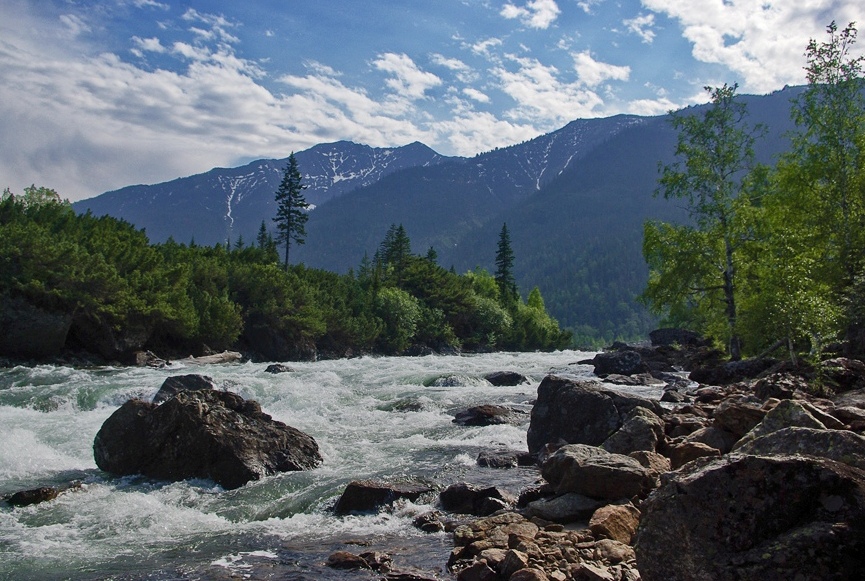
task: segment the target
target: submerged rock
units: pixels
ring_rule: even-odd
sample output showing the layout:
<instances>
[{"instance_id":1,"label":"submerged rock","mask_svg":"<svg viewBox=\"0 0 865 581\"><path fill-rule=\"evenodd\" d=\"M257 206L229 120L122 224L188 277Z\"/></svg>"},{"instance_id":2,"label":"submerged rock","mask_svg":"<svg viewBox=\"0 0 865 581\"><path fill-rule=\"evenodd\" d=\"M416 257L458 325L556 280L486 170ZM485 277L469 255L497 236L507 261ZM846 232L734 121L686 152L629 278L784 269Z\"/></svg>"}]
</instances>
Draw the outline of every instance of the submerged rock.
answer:
<instances>
[{"instance_id":1,"label":"submerged rock","mask_svg":"<svg viewBox=\"0 0 865 581\"><path fill-rule=\"evenodd\" d=\"M178 480L193 478L210 479L228 489L236 488L251 480L255 480L280 472L312 469L322 461L317 444L312 437L263 413L258 403L229 392L209 390L182 391L159 405L135 399L127 401L104 422L94 441L94 456L98 467L107 472L120 475L142 474L155 479Z\"/></svg>"},{"instance_id":2,"label":"submerged rock","mask_svg":"<svg viewBox=\"0 0 865 581\"><path fill-rule=\"evenodd\" d=\"M487 374L483 377L494 386L505 387L510 387L520 385L526 383L530 383L530 381L525 375L511 371L500 371Z\"/></svg>"},{"instance_id":3,"label":"submerged rock","mask_svg":"<svg viewBox=\"0 0 865 581\"><path fill-rule=\"evenodd\" d=\"M410 483L397 483L393 484L369 480L362 481L351 481L335 504L334 511L338 514L373 512L385 506L391 505L398 500L404 498L415 502L421 495L432 492L432 488L426 485Z\"/></svg>"}]
</instances>

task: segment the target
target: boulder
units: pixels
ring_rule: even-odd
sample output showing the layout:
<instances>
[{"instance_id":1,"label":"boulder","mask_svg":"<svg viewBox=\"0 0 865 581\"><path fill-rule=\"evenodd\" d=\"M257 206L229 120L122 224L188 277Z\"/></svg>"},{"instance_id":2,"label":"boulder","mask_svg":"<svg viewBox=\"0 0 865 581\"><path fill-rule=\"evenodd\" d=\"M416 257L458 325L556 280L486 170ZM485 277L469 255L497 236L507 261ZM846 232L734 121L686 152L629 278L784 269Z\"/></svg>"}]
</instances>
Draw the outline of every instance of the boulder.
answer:
<instances>
[{"instance_id":1,"label":"boulder","mask_svg":"<svg viewBox=\"0 0 865 581\"><path fill-rule=\"evenodd\" d=\"M507 387L515 386L530 382L529 378L522 374L511 371L499 371L485 375L484 378L494 386Z\"/></svg>"},{"instance_id":2,"label":"boulder","mask_svg":"<svg viewBox=\"0 0 865 581\"><path fill-rule=\"evenodd\" d=\"M718 405L713 414L714 424L718 427L732 433L736 438L740 438L762 421L766 414L765 410L758 404L733 398L726 398Z\"/></svg>"},{"instance_id":3,"label":"boulder","mask_svg":"<svg viewBox=\"0 0 865 581\"><path fill-rule=\"evenodd\" d=\"M575 444L563 446L545 461L542 467L542 476L555 488L556 494L564 494L570 492L601 499L613 499L630 498L648 493L653 485L653 479L648 470L636 460L628 456L610 453L598 447Z\"/></svg>"},{"instance_id":4,"label":"boulder","mask_svg":"<svg viewBox=\"0 0 865 581\"><path fill-rule=\"evenodd\" d=\"M548 443L584 444L596 446L601 444L621 427L634 407L644 407L658 415L663 412L659 402L636 396L625 395L590 382L583 382L550 375L545 378L538 387L538 396L531 413L531 420L527 435L529 453L536 454Z\"/></svg>"},{"instance_id":5,"label":"boulder","mask_svg":"<svg viewBox=\"0 0 865 581\"><path fill-rule=\"evenodd\" d=\"M702 384L713 385L726 385L755 378L777 364L777 360L771 359L750 359L738 361L731 361L718 365L710 365L693 369L689 375L689 379Z\"/></svg>"},{"instance_id":6,"label":"boulder","mask_svg":"<svg viewBox=\"0 0 865 581\"><path fill-rule=\"evenodd\" d=\"M581 494L571 493L567 493L548 499L541 499L528 503L525 510L527 515L556 523L566 524L576 522L584 522L590 518L599 507L603 506L604 502L596 499L590 498Z\"/></svg>"},{"instance_id":7,"label":"boulder","mask_svg":"<svg viewBox=\"0 0 865 581\"><path fill-rule=\"evenodd\" d=\"M644 363L640 354L633 350L625 349L598 353L593 359L592 362L594 366L594 373L601 377L611 374L622 375L630 375L644 373L649 371L648 366Z\"/></svg>"},{"instance_id":8,"label":"boulder","mask_svg":"<svg viewBox=\"0 0 865 581\"><path fill-rule=\"evenodd\" d=\"M450 512L480 516L487 516L500 509L515 504L516 500L513 496L497 487L487 487L483 488L463 482L451 485L441 492L439 497L442 508Z\"/></svg>"},{"instance_id":9,"label":"boulder","mask_svg":"<svg viewBox=\"0 0 865 581\"><path fill-rule=\"evenodd\" d=\"M639 524L641 513L632 503L617 505L607 505L596 510L589 520L589 527L595 537L611 539L630 545Z\"/></svg>"},{"instance_id":10,"label":"boulder","mask_svg":"<svg viewBox=\"0 0 865 581\"><path fill-rule=\"evenodd\" d=\"M725 454L731 451L733 447L739 438L729 431L713 426L709 426L700 429L684 437L684 441L689 442L698 442L719 450L721 454Z\"/></svg>"},{"instance_id":11,"label":"boulder","mask_svg":"<svg viewBox=\"0 0 865 581\"><path fill-rule=\"evenodd\" d=\"M158 404L168 400L181 392L205 390L213 390L216 386L214 381L211 377L195 374L186 374L188 375L172 376L165 379L160 388L154 396L152 402Z\"/></svg>"},{"instance_id":12,"label":"boulder","mask_svg":"<svg viewBox=\"0 0 865 581\"><path fill-rule=\"evenodd\" d=\"M37 307L19 297L3 297L0 301L0 355L29 359L41 359L59 355L65 344L74 318L70 312L54 312Z\"/></svg>"},{"instance_id":13,"label":"boulder","mask_svg":"<svg viewBox=\"0 0 865 581\"><path fill-rule=\"evenodd\" d=\"M345 570L367 569L371 568L368 562L360 556L346 551L336 551L329 556L326 563L327 566L334 569Z\"/></svg>"},{"instance_id":14,"label":"boulder","mask_svg":"<svg viewBox=\"0 0 865 581\"><path fill-rule=\"evenodd\" d=\"M353 481L347 486L334 507L334 511L339 514L374 512L385 506L391 505L398 500L404 498L415 502L421 495L432 492L432 488L424 485L411 483L397 483L393 484L369 480L363 481Z\"/></svg>"},{"instance_id":15,"label":"boulder","mask_svg":"<svg viewBox=\"0 0 865 581\"><path fill-rule=\"evenodd\" d=\"M635 451L655 451L658 443L664 436L664 421L657 415L645 407L635 407L628 413L622 426L613 434L602 443L601 447L609 452L627 455Z\"/></svg>"},{"instance_id":16,"label":"boulder","mask_svg":"<svg viewBox=\"0 0 865 581\"><path fill-rule=\"evenodd\" d=\"M294 372L294 369L290 367L280 363L275 363L267 366L265 370L266 373L276 374L283 373Z\"/></svg>"},{"instance_id":17,"label":"boulder","mask_svg":"<svg viewBox=\"0 0 865 581\"><path fill-rule=\"evenodd\" d=\"M317 444L312 437L263 413L258 403L228 391L200 390L180 392L160 405L135 399L127 401L104 422L94 441L94 455L97 466L104 471L120 475L142 474L152 478L170 480L197 478L211 479L227 489L236 488L251 480L256 480L279 472L312 469L322 461Z\"/></svg>"},{"instance_id":18,"label":"boulder","mask_svg":"<svg viewBox=\"0 0 865 581\"><path fill-rule=\"evenodd\" d=\"M736 451L741 454L760 455L804 455L827 458L865 470L865 437L850 431L818 429L803 427L788 427L769 433L741 445Z\"/></svg>"},{"instance_id":19,"label":"boulder","mask_svg":"<svg viewBox=\"0 0 865 581\"><path fill-rule=\"evenodd\" d=\"M732 449L735 450L749 442L778 430L789 427L803 427L817 429L825 429L825 425L814 417L803 405L794 400L783 400L766 414L765 418L737 442Z\"/></svg>"},{"instance_id":20,"label":"boulder","mask_svg":"<svg viewBox=\"0 0 865 581\"><path fill-rule=\"evenodd\" d=\"M688 463L699 458L708 457L717 457L721 455L720 450L704 443L695 441L680 440L669 442L663 447L663 454L670 459L671 470L676 470Z\"/></svg>"},{"instance_id":21,"label":"boulder","mask_svg":"<svg viewBox=\"0 0 865 581\"><path fill-rule=\"evenodd\" d=\"M494 468L511 468L519 466L532 466L536 464L535 457L527 452L511 450L492 449L494 450L484 450L480 452L477 458L477 462L479 466Z\"/></svg>"},{"instance_id":22,"label":"boulder","mask_svg":"<svg viewBox=\"0 0 865 581\"><path fill-rule=\"evenodd\" d=\"M484 426L519 423L519 416L513 409L503 406L488 404L476 406L464 411L457 413L452 422L464 426Z\"/></svg>"},{"instance_id":23,"label":"boulder","mask_svg":"<svg viewBox=\"0 0 865 581\"><path fill-rule=\"evenodd\" d=\"M865 472L831 460L795 457L728 456L720 459L696 461L677 473L642 504L642 516L635 542L637 566L644 581L680 579L856 579L865 568Z\"/></svg>"},{"instance_id":24,"label":"boulder","mask_svg":"<svg viewBox=\"0 0 865 581\"><path fill-rule=\"evenodd\" d=\"M9 496L5 501L12 506L21 507L37 504L55 499L60 494L61 489L54 487L42 487L38 488L19 491Z\"/></svg>"},{"instance_id":25,"label":"boulder","mask_svg":"<svg viewBox=\"0 0 865 581\"><path fill-rule=\"evenodd\" d=\"M865 362L859 360L840 357L824 361L821 366L826 380L840 392L860 389L865 388Z\"/></svg>"}]
</instances>

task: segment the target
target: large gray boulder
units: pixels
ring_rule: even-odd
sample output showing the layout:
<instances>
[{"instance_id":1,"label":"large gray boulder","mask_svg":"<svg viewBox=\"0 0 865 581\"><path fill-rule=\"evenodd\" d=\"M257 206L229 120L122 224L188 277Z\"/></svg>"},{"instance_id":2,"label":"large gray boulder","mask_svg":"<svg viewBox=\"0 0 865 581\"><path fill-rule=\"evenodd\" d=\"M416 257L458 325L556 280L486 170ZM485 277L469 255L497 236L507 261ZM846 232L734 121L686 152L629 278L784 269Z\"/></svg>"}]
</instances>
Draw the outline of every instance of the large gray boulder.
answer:
<instances>
[{"instance_id":1,"label":"large gray boulder","mask_svg":"<svg viewBox=\"0 0 865 581\"><path fill-rule=\"evenodd\" d=\"M600 445L623 426L633 408L643 407L659 415L663 414L659 402L642 397L627 395L602 387L595 383L578 381L550 375L545 378L538 387L538 396L531 414L531 420L527 435L529 453L537 453L548 443L585 444L595 446Z\"/></svg>"},{"instance_id":2,"label":"large gray boulder","mask_svg":"<svg viewBox=\"0 0 865 581\"><path fill-rule=\"evenodd\" d=\"M789 427L774 431L745 443L736 449L736 453L755 455L802 455L827 458L865 470L865 437L847 430L830 430L805 427Z\"/></svg>"},{"instance_id":3,"label":"large gray boulder","mask_svg":"<svg viewBox=\"0 0 865 581\"><path fill-rule=\"evenodd\" d=\"M644 495L654 486L655 481L649 471L635 459L621 454L612 454L598 447L575 444L561 447L545 461L542 467L542 475L553 487L557 495L575 493L593 498L614 500Z\"/></svg>"},{"instance_id":4,"label":"large gray boulder","mask_svg":"<svg viewBox=\"0 0 865 581\"><path fill-rule=\"evenodd\" d=\"M732 579L858 579L865 568L865 472L831 460L790 456L728 456L723 458L694 461L674 474L641 505L642 515L635 543L638 568L644 581Z\"/></svg>"},{"instance_id":5,"label":"large gray boulder","mask_svg":"<svg viewBox=\"0 0 865 581\"><path fill-rule=\"evenodd\" d=\"M191 478L211 479L227 489L237 488L247 482L280 472L312 469L321 462L318 446L312 437L263 413L258 403L226 391L201 390L181 392L160 405L136 399L127 401L104 422L94 441L94 455L98 468L119 475L141 474L155 479L180 480Z\"/></svg>"},{"instance_id":6,"label":"large gray boulder","mask_svg":"<svg viewBox=\"0 0 865 581\"><path fill-rule=\"evenodd\" d=\"M181 392L186 391L211 390L215 388L215 382L211 377L197 374L186 374L188 375L171 376L165 379L160 388L154 396L152 402L158 404L167 401Z\"/></svg>"}]
</instances>

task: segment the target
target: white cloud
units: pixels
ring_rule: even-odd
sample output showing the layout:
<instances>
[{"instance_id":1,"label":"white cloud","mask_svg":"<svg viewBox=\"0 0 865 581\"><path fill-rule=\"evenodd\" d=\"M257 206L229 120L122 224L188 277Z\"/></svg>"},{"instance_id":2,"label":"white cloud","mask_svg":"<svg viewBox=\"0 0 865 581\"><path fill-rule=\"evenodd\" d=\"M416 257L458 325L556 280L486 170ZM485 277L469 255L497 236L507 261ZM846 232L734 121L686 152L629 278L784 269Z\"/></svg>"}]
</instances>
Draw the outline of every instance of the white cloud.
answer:
<instances>
[{"instance_id":1,"label":"white cloud","mask_svg":"<svg viewBox=\"0 0 865 581\"><path fill-rule=\"evenodd\" d=\"M399 95L411 99L422 99L427 90L442 84L442 80L434 74L423 71L405 54L386 53L379 56L373 63L374 68L393 74L385 83Z\"/></svg>"},{"instance_id":2,"label":"white cloud","mask_svg":"<svg viewBox=\"0 0 865 581\"><path fill-rule=\"evenodd\" d=\"M602 0L581 0L576 3L586 14L592 14L594 7L598 5L604 1Z\"/></svg>"},{"instance_id":3,"label":"white cloud","mask_svg":"<svg viewBox=\"0 0 865 581\"><path fill-rule=\"evenodd\" d=\"M557 124L582 117L596 117L603 102L601 98L591 90L587 90L581 82L568 83L559 79L559 72L555 67L545 65L536 59L519 57L509 55L507 59L517 65L517 71L509 70L503 66L495 68L492 72L500 81L502 90L517 102L517 106L506 113L508 118L529 121L551 129Z\"/></svg>"},{"instance_id":4,"label":"white cloud","mask_svg":"<svg viewBox=\"0 0 865 581\"><path fill-rule=\"evenodd\" d=\"M160 40L155 37L143 39L137 36L133 36L132 39L134 45L140 52L142 51L158 53L163 53L167 52L167 48L162 45Z\"/></svg>"},{"instance_id":5,"label":"white cloud","mask_svg":"<svg viewBox=\"0 0 865 581\"><path fill-rule=\"evenodd\" d=\"M155 0L133 0L133 5L139 8L149 7L152 8L157 8L163 10L169 10L170 6L164 3L159 2Z\"/></svg>"},{"instance_id":6,"label":"white cloud","mask_svg":"<svg viewBox=\"0 0 865 581\"><path fill-rule=\"evenodd\" d=\"M802 56L810 38L822 38L826 26L833 19L843 26L849 22L862 20L861 0L811 0L800 2L790 2L786 0L765 0L761 2L740 0L694 2L690 0L641 0L644 7L657 13L661 13L679 21L683 30L683 36L693 44L692 55L699 61L723 65L740 77L729 82L739 82L743 90L762 93L777 89L788 84L801 84L805 82Z\"/></svg>"},{"instance_id":7,"label":"white cloud","mask_svg":"<svg viewBox=\"0 0 865 581\"><path fill-rule=\"evenodd\" d=\"M91 28L84 19L77 15L73 14L64 14L59 17L61 22L66 28L69 33L73 38L85 33L91 32Z\"/></svg>"},{"instance_id":8,"label":"white cloud","mask_svg":"<svg viewBox=\"0 0 865 581\"><path fill-rule=\"evenodd\" d=\"M449 58L437 53L431 55L431 61L435 64L449 69L454 71L461 72L470 70L470 68L467 64L460 60L455 58Z\"/></svg>"},{"instance_id":9,"label":"white cloud","mask_svg":"<svg viewBox=\"0 0 865 581\"><path fill-rule=\"evenodd\" d=\"M555 21L560 13L560 10L555 0L529 0L525 7L519 7L511 3L506 4L500 12L501 16L507 19L520 19L523 24L532 28L543 29L549 28Z\"/></svg>"},{"instance_id":10,"label":"white cloud","mask_svg":"<svg viewBox=\"0 0 865 581\"><path fill-rule=\"evenodd\" d=\"M463 94L464 94L473 100L482 103L490 103L490 97L484 93L476 89L469 87L462 89Z\"/></svg>"},{"instance_id":11,"label":"white cloud","mask_svg":"<svg viewBox=\"0 0 865 581\"><path fill-rule=\"evenodd\" d=\"M627 19L622 22L628 29L628 31L640 37L644 43L651 44L655 37L655 33L652 29L654 22L655 14L644 14L631 19Z\"/></svg>"},{"instance_id":12,"label":"white cloud","mask_svg":"<svg viewBox=\"0 0 865 581\"><path fill-rule=\"evenodd\" d=\"M574 59L574 67L578 74L580 80L588 87L594 87L605 81L609 80L628 81L630 74L630 67L624 66L613 65L596 61L591 55L589 51L584 51L572 55Z\"/></svg>"},{"instance_id":13,"label":"white cloud","mask_svg":"<svg viewBox=\"0 0 865 581\"><path fill-rule=\"evenodd\" d=\"M495 47L503 45L503 41L498 38L492 37L468 46L473 53L484 56L490 56L490 50Z\"/></svg>"}]
</instances>

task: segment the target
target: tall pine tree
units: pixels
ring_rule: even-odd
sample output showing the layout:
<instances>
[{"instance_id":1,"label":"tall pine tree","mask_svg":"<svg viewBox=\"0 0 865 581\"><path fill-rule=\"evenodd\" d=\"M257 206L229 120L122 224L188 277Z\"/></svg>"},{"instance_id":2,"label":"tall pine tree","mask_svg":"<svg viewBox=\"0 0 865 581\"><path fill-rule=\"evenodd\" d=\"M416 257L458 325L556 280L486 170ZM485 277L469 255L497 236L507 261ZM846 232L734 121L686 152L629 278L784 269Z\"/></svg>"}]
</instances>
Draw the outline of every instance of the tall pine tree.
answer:
<instances>
[{"instance_id":1,"label":"tall pine tree","mask_svg":"<svg viewBox=\"0 0 865 581\"><path fill-rule=\"evenodd\" d=\"M498 285L502 302L507 303L512 302L518 295L515 277L513 272L514 256L506 223L504 223L500 233L495 262L496 266L495 279Z\"/></svg>"},{"instance_id":2,"label":"tall pine tree","mask_svg":"<svg viewBox=\"0 0 865 581\"><path fill-rule=\"evenodd\" d=\"M302 176L298 168L296 159L292 151L289 157L282 181L274 196L277 203L277 214L274 220L277 226L277 243L285 245L284 268L288 270L290 246L292 242L304 245L306 236L305 225L308 219L307 210L309 206L302 192L308 187L302 183Z\"/></svg>"}]
</instances>

